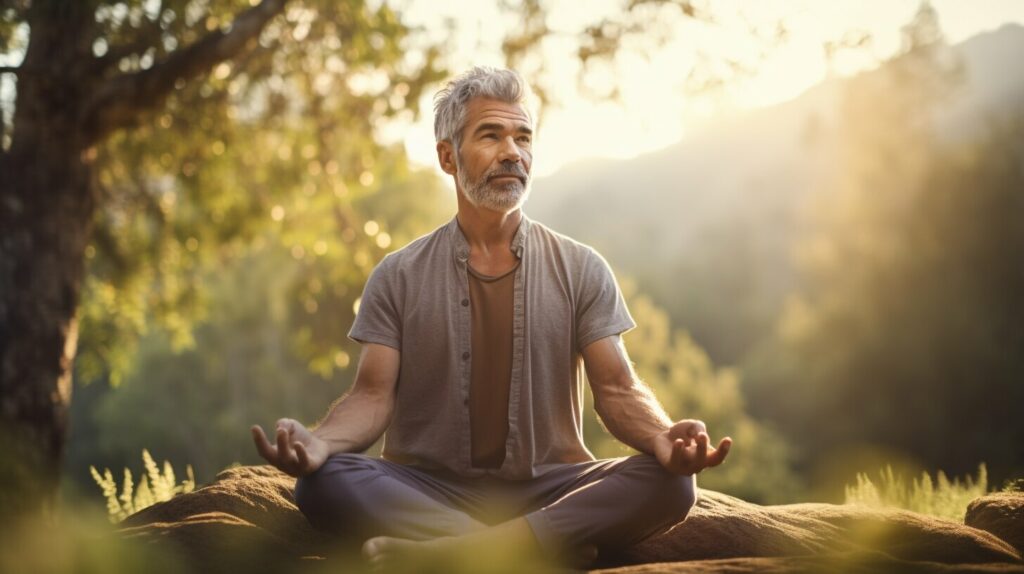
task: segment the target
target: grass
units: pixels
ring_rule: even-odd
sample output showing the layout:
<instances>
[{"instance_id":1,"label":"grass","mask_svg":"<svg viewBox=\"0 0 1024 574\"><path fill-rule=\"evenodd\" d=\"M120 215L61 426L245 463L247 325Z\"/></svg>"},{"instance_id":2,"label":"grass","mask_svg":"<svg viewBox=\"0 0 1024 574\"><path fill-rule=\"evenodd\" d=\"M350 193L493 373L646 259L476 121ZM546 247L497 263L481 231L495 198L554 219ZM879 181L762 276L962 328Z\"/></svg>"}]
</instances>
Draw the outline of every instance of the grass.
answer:
<instances>
[{"instance_id":1,"label":"grass","mask_svg":"<svg viewBox=\"0 0 1024 574\"><path fill-rule=\"evenodd\" d=\"M938 471L934 480L929 473L923 472L921 476L908 482L901 474L896 474L890 465L879 471L877 482L872 480L866 473L857 473L855 484L845 486L845 503L881 508L896 507L919 513L962 522L968 504L974 499L988 493L988 481L986 465L981 463L976 477L967 476L962 481L958 478L950 480L942 471Z\"/></svg>"}]
</instances>

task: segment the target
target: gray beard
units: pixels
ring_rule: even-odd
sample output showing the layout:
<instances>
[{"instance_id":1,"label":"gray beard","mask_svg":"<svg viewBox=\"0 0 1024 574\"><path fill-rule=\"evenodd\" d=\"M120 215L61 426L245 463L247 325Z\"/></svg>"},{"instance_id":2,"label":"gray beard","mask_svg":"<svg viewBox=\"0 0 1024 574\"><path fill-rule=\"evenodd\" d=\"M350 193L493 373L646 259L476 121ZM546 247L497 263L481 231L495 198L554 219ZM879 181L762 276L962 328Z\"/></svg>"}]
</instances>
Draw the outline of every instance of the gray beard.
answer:
<instances>
[{"instance_id":1,"label":"gray beard","mask_svg":"<svg viewBox=\"0 0 1024 574\"><path fill-rule=\"evenodd\" d=\"M475 207L505 212L511 211L522 206L528 197L531 189L531 178L527 177L525 184L517 180L509 183L494 183L487 181L486 175L477 181L469 181L465 175L465 171L458 165L457 172L458 182L465 198Z\"/></svg>"}]
</instances>

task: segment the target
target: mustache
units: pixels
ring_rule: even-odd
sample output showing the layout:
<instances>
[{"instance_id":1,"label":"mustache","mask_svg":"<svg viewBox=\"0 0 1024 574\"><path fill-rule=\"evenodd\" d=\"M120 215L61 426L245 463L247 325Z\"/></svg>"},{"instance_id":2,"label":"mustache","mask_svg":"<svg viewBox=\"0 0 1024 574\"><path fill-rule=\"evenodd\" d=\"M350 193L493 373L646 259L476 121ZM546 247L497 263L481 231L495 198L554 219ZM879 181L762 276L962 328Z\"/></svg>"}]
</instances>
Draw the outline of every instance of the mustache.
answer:
<instances>
[{"instance_id":1,"label":"mustache","mask_svg":"<svg viewBox=\"0 0 1024 574\"><path fill-rule=\"evenodd\" d=\"M506 176L514 176L525 182L529 177L527 173L519 163L510 163L487 173L486 178L489 181L497 177Z\"/></svg>"}]
</instances>

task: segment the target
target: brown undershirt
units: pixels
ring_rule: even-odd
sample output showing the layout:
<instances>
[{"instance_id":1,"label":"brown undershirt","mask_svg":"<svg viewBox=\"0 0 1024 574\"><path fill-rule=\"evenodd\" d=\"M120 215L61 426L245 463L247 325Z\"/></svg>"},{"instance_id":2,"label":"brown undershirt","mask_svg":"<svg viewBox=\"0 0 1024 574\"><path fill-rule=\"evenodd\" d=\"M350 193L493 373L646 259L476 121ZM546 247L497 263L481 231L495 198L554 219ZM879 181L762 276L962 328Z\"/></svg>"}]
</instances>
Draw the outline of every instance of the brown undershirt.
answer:
<instances>
[{"instance_id":1,"label":"brown undershirt","mask_svg":"<svg viewBox=\"0 0 1024 574\"><path fill-rule=\"evenodd\" d=\"M469 266L469 288L471 307L471 377L469 410L470 414L472 466L483 468L500 468L505 458L505 445L509 430L508 411L512 355L513 292L515 272L519 265L518 261L511 270L499 276L484 276Z\"/></svg>"}]
</instances>

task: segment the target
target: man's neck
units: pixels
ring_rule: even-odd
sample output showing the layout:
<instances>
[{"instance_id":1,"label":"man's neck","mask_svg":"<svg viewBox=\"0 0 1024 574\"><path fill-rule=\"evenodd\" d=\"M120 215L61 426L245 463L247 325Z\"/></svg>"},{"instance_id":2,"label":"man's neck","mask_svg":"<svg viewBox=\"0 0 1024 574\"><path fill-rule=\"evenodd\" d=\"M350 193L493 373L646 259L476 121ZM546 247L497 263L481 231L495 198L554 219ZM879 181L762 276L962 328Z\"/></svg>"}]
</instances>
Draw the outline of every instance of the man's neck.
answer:
<instances>
[{"instance_id":1,"label":"man's neck","mask_svg":"<svg viewBox=\"0 0 1024 574\"><path fill-rule=\"evenodd\" d=\"M471 252L487 258L493 255L505 254L510 248L511 242L522 219L522 212L521 207L506 213L476 207L464 201L460 201L457 217L458 223L470 247Z\"/></svg>"}]
</instances>

